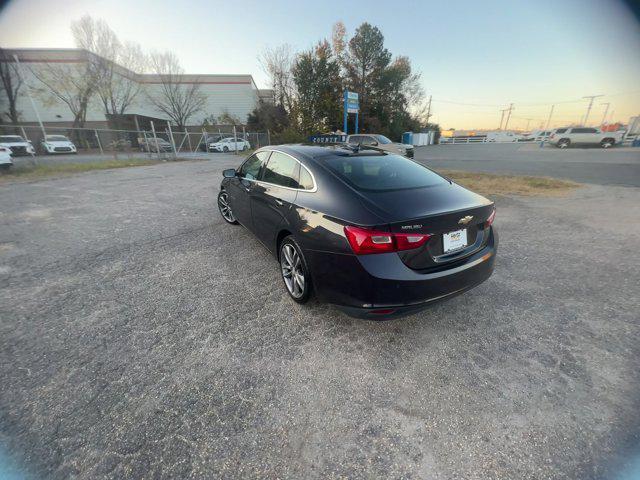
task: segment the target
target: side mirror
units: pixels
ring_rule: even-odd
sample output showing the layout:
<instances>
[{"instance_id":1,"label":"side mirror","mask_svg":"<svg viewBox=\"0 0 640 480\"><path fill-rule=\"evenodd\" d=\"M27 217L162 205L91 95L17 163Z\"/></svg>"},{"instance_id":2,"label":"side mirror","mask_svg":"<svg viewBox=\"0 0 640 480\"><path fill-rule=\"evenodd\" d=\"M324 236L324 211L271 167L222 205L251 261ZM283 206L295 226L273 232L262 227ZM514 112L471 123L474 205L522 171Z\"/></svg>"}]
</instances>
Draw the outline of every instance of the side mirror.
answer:
<instances>
[{"instance_id":1,"label":"side mirror","mask_svg":"<svg viewBox=\"0 0 640 480\"><path fill-rule=\"evenodd\" d=\"M370 144L373 146L377 146L380 144L376 141L374 141Z\"/></svg>"},{"instance_id":2,"label":"side mirror","mask_svg":"<svg viewBox=\"0 0 640 480\"><path fill-rule=\"evenodd\" d=\"M226 169L222 172L224 178L235 178L236 176L236 170L234 169Z\"/></svg>"}]
</instances>

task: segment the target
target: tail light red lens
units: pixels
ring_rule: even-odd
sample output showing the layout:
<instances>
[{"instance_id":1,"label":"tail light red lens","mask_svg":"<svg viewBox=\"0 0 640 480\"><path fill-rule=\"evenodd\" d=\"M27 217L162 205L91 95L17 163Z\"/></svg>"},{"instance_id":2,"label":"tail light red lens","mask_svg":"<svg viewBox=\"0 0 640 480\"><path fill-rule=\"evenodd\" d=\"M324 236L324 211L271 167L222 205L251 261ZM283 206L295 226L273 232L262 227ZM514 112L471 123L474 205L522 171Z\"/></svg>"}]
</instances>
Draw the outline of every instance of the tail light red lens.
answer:
<instances>
[{"instance_id":1,"label":"tail light red lens","mask_svg":"<svg viewBox=\"0 0 640 480\"><path fill-rule=\"evenodd\" d=\"M495 207L492 212L488 218L485 222L485 228L489 228L493 223L495 219L496 211Z\"/></svg>"},{"instance_id":2,"label":"tail light red lens","mask_svg":"<svg viewBox=\"0 0 640 480\"><path fill-rule=\"evenodd\" d=\"M414 249L424 245L432 235L416 233L409 234L384 232L352 226L344 226L345 234L354 253L358 255L384 253Z\"/></svg>"}]
</instances>

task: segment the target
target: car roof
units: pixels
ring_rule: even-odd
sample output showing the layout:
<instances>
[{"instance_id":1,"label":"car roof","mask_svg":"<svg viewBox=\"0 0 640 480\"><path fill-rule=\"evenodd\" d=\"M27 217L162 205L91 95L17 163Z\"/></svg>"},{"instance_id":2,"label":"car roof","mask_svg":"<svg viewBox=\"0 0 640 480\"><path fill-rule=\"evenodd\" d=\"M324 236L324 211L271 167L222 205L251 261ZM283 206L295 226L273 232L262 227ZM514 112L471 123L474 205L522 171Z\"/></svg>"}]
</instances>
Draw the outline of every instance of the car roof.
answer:
<instances>
[{"instance_id":1,"label":"car roof","mask_svg":"<svg viewBox=\"0 0 640 480\"><path fill-rule=\"evenodd\" d=\"M363 148L359 151L355 152L352 148L342 144L328 145L287 144L287 145L266 146L260 150L274 150L289 154L299 159L320 160L327 157L344 156L381 156L388 155L391 153L376 149L367 149Z\"/></svg>"}]
</instances>

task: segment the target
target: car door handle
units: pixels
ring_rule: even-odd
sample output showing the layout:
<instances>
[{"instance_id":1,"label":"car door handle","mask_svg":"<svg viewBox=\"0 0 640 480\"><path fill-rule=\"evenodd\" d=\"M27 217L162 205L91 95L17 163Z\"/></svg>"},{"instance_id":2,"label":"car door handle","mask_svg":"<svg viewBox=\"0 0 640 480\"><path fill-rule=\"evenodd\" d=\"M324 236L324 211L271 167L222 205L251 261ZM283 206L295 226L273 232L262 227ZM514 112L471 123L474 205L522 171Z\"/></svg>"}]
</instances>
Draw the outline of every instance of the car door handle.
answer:
<instances>
[{"instance_id":1,"label":"car door handle","mask_svg":"<svg viewBox=\"0 0 640 480\"><path fill-rule=\"evenodd\" d=\"M283 204L283 201L281 199L277 198L276 197L275 202L276 204L280 206L284 205Z\"/></svg>"}]
</instances>

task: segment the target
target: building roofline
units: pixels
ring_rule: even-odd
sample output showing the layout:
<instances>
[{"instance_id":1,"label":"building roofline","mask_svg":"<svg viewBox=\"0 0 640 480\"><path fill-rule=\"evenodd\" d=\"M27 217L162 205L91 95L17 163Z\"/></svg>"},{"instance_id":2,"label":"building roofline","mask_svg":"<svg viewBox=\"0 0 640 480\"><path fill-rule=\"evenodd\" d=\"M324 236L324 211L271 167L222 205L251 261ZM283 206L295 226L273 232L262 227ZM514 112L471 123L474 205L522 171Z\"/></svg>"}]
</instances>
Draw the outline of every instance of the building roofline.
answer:
<instances>
[{"instance_id":1,"label":"building roofline","mask_svg":"<svg viewBox=\"0 0 640 480\"><path fill-rule=\"evenodd\" d=\"M84 49L74 48L38 48L28 47L26 48L4 48L2 49L10 55L18 55L20 61L37 63L75 61L80 62L87 61L87 57L91 56L102 58L98 55ZM182 78L191 78L193 81L185 81L179 83L220 84L248 84L252 85L256 91L260 90L251 74L231 74L209 73L202 74L198 73L186 73L176 76ZM113 64L122 71L140 83L153 84L162 83L150 81L151 79L161 77L158 74L149 72L136 72L116 63ZM58 53L77 54L76 59L63 57L59 58L39 59L41 58L21 59L20 56L21 52L30 55L40 53L44 55ZM230 80L226 82L222 81L215 82L213 81L207 82L206 79L212 79L216 78L220 80L234 78L243 78L248 81L234 81Z\"/></svg>"}]
</instances>

